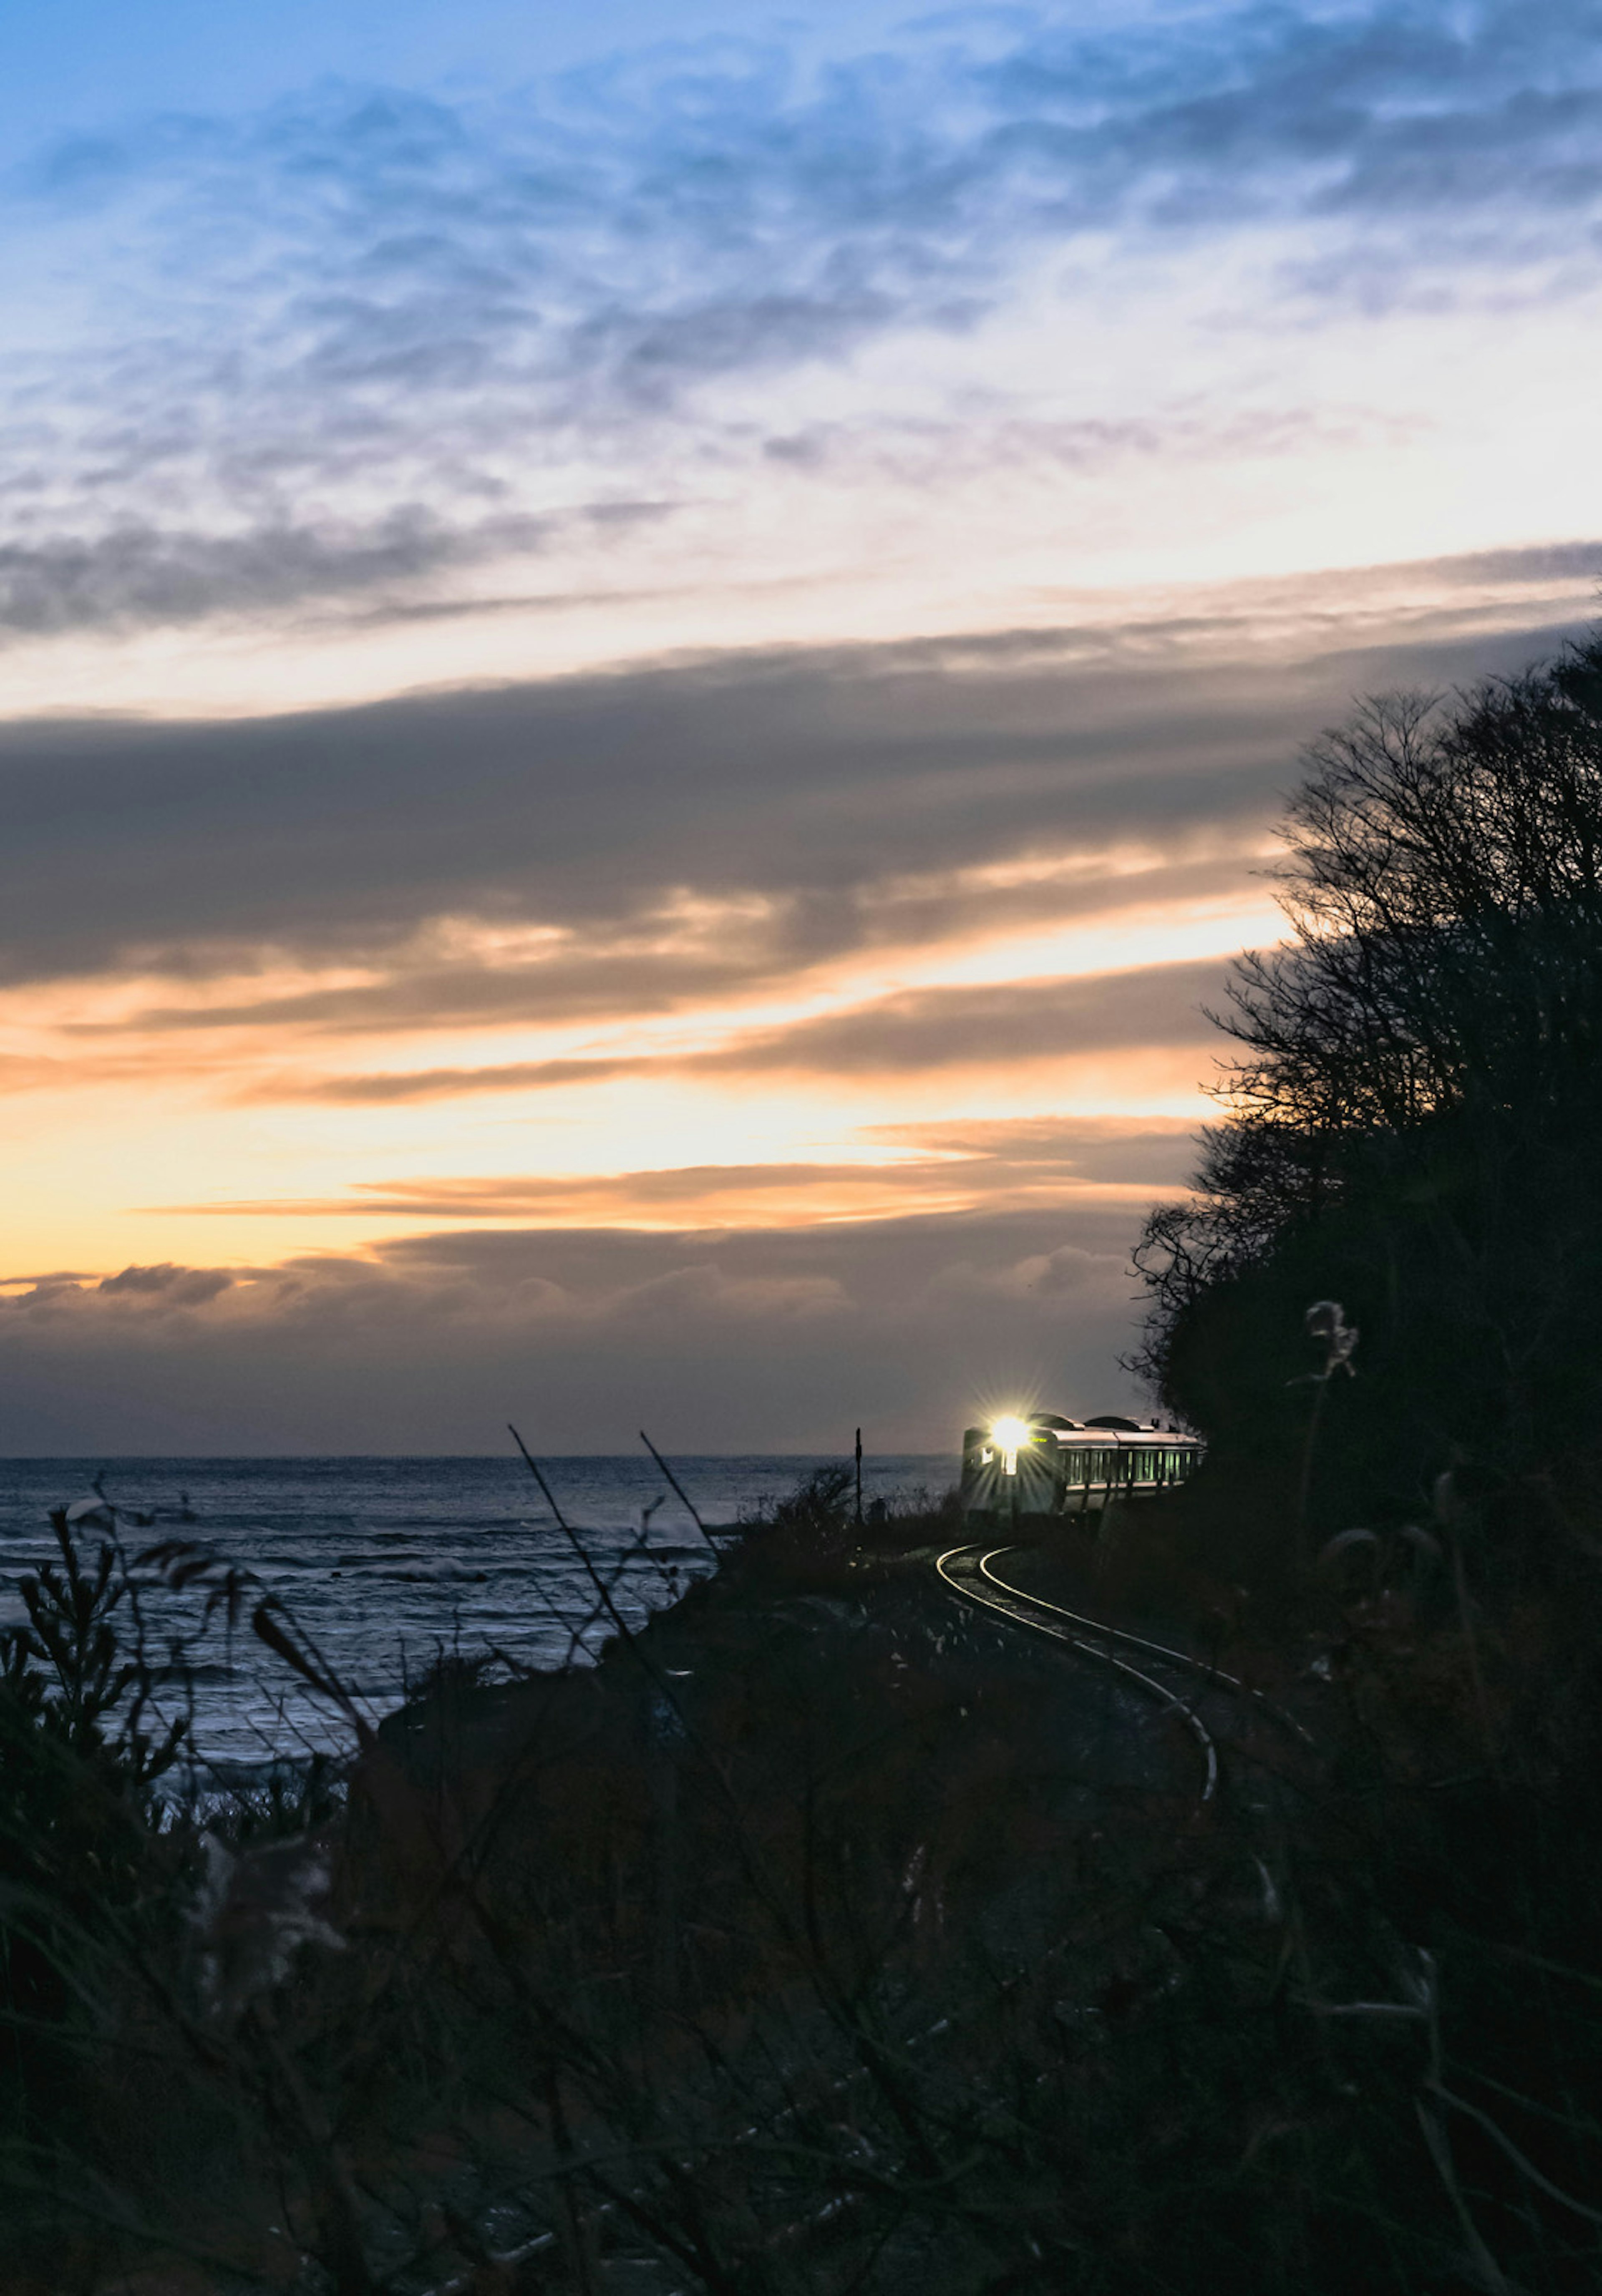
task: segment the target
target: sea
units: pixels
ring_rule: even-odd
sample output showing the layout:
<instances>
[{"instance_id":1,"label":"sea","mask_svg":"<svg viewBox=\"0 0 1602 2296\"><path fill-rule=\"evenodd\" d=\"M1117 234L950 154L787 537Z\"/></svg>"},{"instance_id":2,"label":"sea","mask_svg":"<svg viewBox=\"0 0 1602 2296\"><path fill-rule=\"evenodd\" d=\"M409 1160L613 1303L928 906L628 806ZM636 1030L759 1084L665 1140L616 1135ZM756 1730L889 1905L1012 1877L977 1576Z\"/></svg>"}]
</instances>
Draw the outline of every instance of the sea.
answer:
<instances>
[{"instance_id":1,"label":"sea","mask_svg":"<svg viewBox=\"0 0 1602 2296\"><path fill-rule=\"evenodd\" d=\"M138 1621L126 1601L117 1614L120 1632L141 1628L150 1658L171 1668L145 1725L187 1711L195 1758L187 1775L209 1792L249 1791L317 1754L341 1759L355 1743L350 1717L251 1631L250 1612L262 1598L374 1723L441 1656L498 1653L504 1667L587 1665L613 1628L596 1585L631 1627L717 1566L714 1547L695 1525L734 1526L754 1520L820 1467L851 1463L805 1456L686 1456L669 1460L672 1480L646 1456L540 1459L546 1493L521 1457L28 1459L0 1461L0 1627L26 1617L19 1581L61 1558L50 1512L67 1508L86 1560L111 1539L130 1558L182 1541L202 1570L176 1594L151 1564L136 1568ZM956 1456L879 1454L863 1457L864 1505L932 1504L957 1478ZM206 1611L209 1595L232 1570L242 1600Z\"/></svg>"}]
</instances>

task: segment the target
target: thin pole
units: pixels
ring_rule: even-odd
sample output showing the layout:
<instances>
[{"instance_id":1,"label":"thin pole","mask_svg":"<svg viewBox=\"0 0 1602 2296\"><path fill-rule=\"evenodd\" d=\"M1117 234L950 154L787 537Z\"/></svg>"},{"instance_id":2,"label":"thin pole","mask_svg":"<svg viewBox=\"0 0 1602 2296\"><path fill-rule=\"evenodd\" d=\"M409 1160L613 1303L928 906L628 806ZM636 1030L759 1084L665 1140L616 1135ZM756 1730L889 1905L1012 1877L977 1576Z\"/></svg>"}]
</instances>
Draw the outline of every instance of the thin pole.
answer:
<instances>
[{"instance_id":1,"label":"thin pole","mask_svg":"<svg viewBox=\"0 0 1602 2296\"><path fill-rule=\"evenodd\" d=\"M855 1437L855 1517L856 1526L859 1530L863 1526L862 1488L862 1430L858 1426Z\"/></svg>"}]
</instances>

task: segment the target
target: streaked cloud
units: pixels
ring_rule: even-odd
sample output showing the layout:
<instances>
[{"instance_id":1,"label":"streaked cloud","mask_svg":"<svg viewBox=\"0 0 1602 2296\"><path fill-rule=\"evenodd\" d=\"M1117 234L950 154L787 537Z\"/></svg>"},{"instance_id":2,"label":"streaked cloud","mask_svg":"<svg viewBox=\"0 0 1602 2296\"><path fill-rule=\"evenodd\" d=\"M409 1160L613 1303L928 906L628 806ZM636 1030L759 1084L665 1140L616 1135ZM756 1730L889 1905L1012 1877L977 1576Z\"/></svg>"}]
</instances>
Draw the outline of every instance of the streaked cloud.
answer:
<instances>
[{"instance_id":1,"label":"streaked cloud","mask_svg":"<svg viewBox=\"0 0 1602 2296\"><path fill-rule=\"evenodd\" d=\"M435 569L469 554L469 542L438 532L420 511L389 516L366 533L338 535L285 524L225 537L124 525L93 541L64 538L0 546L0 626L24 636L132 619L181 623L221 611L258 609L318 596L344 596ZM525 547L537 543L537 534L520 525L519 538Z\"/></svg>"},{"instance_id":2,"label":"streaked cloud","mask_svg":"<svg viewBox=\"0 0 1602 2296\"><path fill-rule=\"evenodd\" d=\"M513 1220L547 1227L596 1218L643 1228L691 1225L702 1228L855 1221L935 1210L965 1214L1041 1205L1069 1211L1086 1201L1144 1202L1154 1188L1184 1186L1194 1157L1195 1125L1064 1116L969 1128L877 1128L850 1161L690 1165L581 1175L510 1174L359 1182L347 1194L325 1201L280 1197L242 1202L224 1198L157 1210L193 1216L307 1220L325 1216L394 1220Z\"/></svg>"},{"instance_id":3,"label":"streaked cloud","mask_svg":"<svg viewBox=\"0 0 1602 2296\"><path fill-rule=\"evenodd\" d=\"M11 460L0 489L0 627L20 636L316 611L347 617L472 602L473 570L540 559L673 585L683 574L625 549L641 523L727 505L774 468L822 484L917 487L934 470L1115 466L1121 458L1247 460L1422 419L1402 403L1310 400L1301 381L1261 404L1215 353L1232 336L1327 327L1336 311L1552 305L1595 287L1588 241L1602 202L1602 25L1594 5L1385 0L1333 12L1225 8L1086 28L1058 12L994 8L927 20L823 61L776 38L670 42L491 96L328 83L252 114L147 118L50 144L8 176L1 218L17 239L6 287L18 332L0 421ZM1023 309L1095 325L1114 280L1131 306L1146 291L1199 323L1194 375L1129 404L1085 404L1085 377L1008 385L1007 330Z\"/></svg>"},{"instance_id":4,"label":"streaked cloud","mask_svg":"<svg viewBox=\"0 0 1602 2296\"><path fill-rule=\"evenodd\" d=\"M1178 1043L1194 1046L1210 1042L1212 1032L1198 1009L1201 997L1220 992L1224 968L1213 963L1158 967L1105 976L916 992L773 1033L703 1058L702 1062L743 1072L780 1068L834 1073L874 1073L1051 1060L1068 1053Z\"/></svg>"},{"instance_id":5,"label":"streaked cloud","mask_svg":"<svg viewBox=\"0 0 1602 2296\"><path fill-rule=\"evenodd\" d=\"M492 689L410 696L360 709L201 723L64 717L0 726L0 791L9 867L0 924L0 978L43 980L118 969L178 980L315 962L347 969L338 982L234 996L211 1019L341 1029L650 1007L871 945L1105 904L1120 847L1172 875L1154 886L1164 898L1221 888L1264 833L1301 742L1369 684L1448 682L1520 660L1540 637L1524 619L1499 636L1458 634L1449 611L1387 645L1350 600L1354 583L1265 642L1249 611L1214 623L978 634L960 641L762 651ZM204 1000L192 996L150 1012L150 1026L194 1027ZM577 938L518 946L528 930Z\"/></svg>"},{"instance_id":6,"label":"streaked cloud","mask_svg":"<svg viewBox=\"0 0 1602 2296\"><path fill-rule=\"evenodd\" d=\"M1187 1186L1194 1171L1198 1149L1197 1127L1186 1120L1048 1116L927 1126L876 1128L889 1141L971 1160L989 1158L1019 1173L1036 1168L1067 1170L1079 1179L1163 1188Z\"/></svg>"},{"instance_id":7,"label":"streaked cloud","mask_svg":"<svg viewBox=\"0 0 1602 2296\"><path fill-rule=\"evenodd\" d=\"M779 1029L742 1035L711 1051L508 1063L475 1069L443 1069L337 1076L300 1083L268 1078L252 1090L254 1098L300 1097L337 1103L371 1104L450 1098L464 1094L551 1090L652 1073L735 1078L780 1070L833 1075L981 1067L1047 1060L1070 1053L1164 1045L1211 1046L1215 1033L1200 1008L1203 998L1221 999L1226 968L1213 963L1156 967L1106 976L912 992Z\"/></svg>"}]
</instances>

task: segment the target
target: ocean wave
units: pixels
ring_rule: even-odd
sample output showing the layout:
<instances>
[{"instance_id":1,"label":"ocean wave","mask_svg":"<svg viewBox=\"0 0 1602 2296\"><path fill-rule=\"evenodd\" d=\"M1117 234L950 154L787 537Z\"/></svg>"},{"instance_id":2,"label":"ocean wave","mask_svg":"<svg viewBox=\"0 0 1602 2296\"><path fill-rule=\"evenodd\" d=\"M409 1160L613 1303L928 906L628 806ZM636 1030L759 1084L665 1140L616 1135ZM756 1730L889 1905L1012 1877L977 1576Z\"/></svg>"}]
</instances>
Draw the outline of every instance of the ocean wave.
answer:
<instances>
[{"instance_id":1,"label":"ocean wave","mask_svg":"<svg viewBox=\"0 0 1602 2296\"><path fill-rule=\"evenodd\" d=\"M193 1538L225 1563L255 1573L375 1718L401 1702L403 1662L415 1677L457 1634L468 1652L497 1644L527 1665L587 1664L610 1632L585 1562L549 1518L516 1513L533 1499L519 1468L497 1460L78 1461L0 1462L0 1621L21 1617L14 1580L56 1554L47 1514L98 1473L114 1500L160 1501L162 1531L124 1534L130 1548L166 1534L177 1493L187 1492ZM307 1740L336 1753L354 1751L349 1722L241 1626L230 1648L220 1620L160 1695L168 1710L192 1699L200 1755L236 1779L260 1782L277 1759L304 1761ZM577 1536L591 1567L615 1583L624 1617L641 1620L713 1566L713 1556L672 1508L645 1550L637 1550L640 1511L661 1488L647 1462L585 1459L548 1463L554 1488L571 1519L589 1518ZM724 1522L763 1498L784 1496L817 1461L683 1459L675 1466L708 1519ZM152 1657L164 1656L166 1637L199 1628L203 1597L191 1590L149 1589L144 1604ZM950 1480L944 1462L894 1460L866 1479L870 1492Z\"/></svg>"},{"instance_id":2,"label":"ocean wave","mask_svg":"<svg viewBox=\"0 0 1602 2296\"><path fill-rule=\"evenodd\" d=\"M473 1570L461 1563L442 1562L433 1563L419 1562L414 1565L400 1566L391 1563L367 1575L397 1584L426 1584L453 1582L469 1583L481 1582L488 1576L482 1569Z\"/></svg>"}]
</instances>

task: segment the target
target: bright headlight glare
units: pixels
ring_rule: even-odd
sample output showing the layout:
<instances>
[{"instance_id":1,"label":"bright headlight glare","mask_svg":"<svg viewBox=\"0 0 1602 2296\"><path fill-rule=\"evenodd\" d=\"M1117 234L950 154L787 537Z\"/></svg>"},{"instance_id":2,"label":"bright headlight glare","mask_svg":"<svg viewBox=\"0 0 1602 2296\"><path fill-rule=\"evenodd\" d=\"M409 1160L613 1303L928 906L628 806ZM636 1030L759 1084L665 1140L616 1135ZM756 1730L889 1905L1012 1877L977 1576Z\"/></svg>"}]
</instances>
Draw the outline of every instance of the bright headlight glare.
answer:
<instances>
[{"instance_id":1,"label":"bright headlight glare","mask_svg":"<svg viewBox=\"0 0 1602 2296\"><path fill-rule=\"evenodd\" d=\"M1028 1423L1015 1416L1004 1415L992 1422L991 1433L994 1442L1006 1452L1014 1452L1027 1445L1031 1438L1031 1431Z\"/></svg>"}]
</instances>

